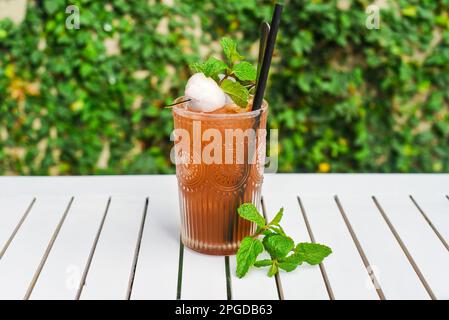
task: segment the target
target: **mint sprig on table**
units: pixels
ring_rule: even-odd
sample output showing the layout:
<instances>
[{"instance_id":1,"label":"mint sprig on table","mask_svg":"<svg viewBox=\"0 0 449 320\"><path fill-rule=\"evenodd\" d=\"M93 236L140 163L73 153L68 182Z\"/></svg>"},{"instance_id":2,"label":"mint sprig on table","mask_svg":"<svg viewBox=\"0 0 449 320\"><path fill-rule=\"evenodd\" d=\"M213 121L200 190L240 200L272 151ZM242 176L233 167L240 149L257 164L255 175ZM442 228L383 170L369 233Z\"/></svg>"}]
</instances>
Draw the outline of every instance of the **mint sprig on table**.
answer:
<instances>
[{"instance_id":1,"label":"mint sprig on table","mask_svg":"<svg viewBox=\"0 0 449 320\"><path fill-rule=\"evenodd\" d=\"M243 108L247 107L251 94L255 87L255 83L257 75L256 68L250 63L244 60L244 56L240 55L237 50L237 42L228 38L223 38L220 42L227 62L213 57L211 57L204 62L195 62L190 65L190 69L196 73L200 72L216 81L224 92L229 95L234 102L239 106Z\"/></svg>"},{"instance_id":2,"label":"mint sprig on table","mask_svg":"<svg viewBox=\"0 0 449 320\"><path fill-rule=\"evenodd\" d=\"M332 249L322 244L312 243L299 243L295 245L294 241L290 237L286 235L280 224L283 214L283 208L281 208L274 218L269 222L261 215L253 204L249 203L244 203L237 210L240 217L255 223L257 227L255 234L251 236L245 237L241 243L236 256L237 262L237 267L236 272L238 277L242 279L252 266L257 267L269 267L267 275L271 277L279 272L279 269L289 272L293 271L304 262L313 265L321 263L325 257L332 253ZM265 259L257 260L258 256L265 250L269 255L271 259Z\"/></svg>"}]
</instances>

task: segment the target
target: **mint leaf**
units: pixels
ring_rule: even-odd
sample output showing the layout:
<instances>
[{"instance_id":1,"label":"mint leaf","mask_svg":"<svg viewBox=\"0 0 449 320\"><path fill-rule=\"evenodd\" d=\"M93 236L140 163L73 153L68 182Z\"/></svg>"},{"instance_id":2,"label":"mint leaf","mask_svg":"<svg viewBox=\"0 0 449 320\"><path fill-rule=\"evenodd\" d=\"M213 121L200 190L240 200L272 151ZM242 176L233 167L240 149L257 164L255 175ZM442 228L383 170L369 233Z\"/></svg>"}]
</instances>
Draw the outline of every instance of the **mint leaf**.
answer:
<instances>
[{"instance_id":1,"label":"mint leaf","mask_svg":"<svg viewBox=\"0 0 449 320\"><path fill-rule=\"evenodd\" d=\"M282 235L276 234L272 234L265 237L262 242L264 247L268 252L272 258L282 258L286 257L289 252L294 248L294 244L293 240L289 237Z\"/></svg>"},{"instance_id":2,"label":"mint leaf","mask_svg":"<svg viewBox=\"0 0 449 320\"><path fill-rule=\"evenodd\" d=\"M228 79L226 79L221 83L221 87L224 92L229 95L234 102L235 103L239 106L243 108L246 108L248 104L249 96L249 92L244 86L237 82L234 82Z\"/></svg>"},{"instance_id":3,"label":"mint leaf","mask_svg":"<svg viewBox=\"0 0 449 320\"><path fill-rule=\"evenodd\" d=\"M265 235L265 236L273 233L274 232L270 230L265 228L266 227L259 227L259 225L256 229L255 234Z\"/></svg>"},{"instance_id":4,"label":"mint leaf","mask_svg":"<svg viewBox=\"0 0 449 320\"><path fill-rule=\"evenodd\" d=\"M243 218L250 221L254 222L261 228L265 226L266 224L264 217L260 214L255 206L251 203L243 203L237 210L238 214Z\"/></svg>"},{"instance_id":5,"label":"mint leaf","mask_svg":"<svg viewBox=\"0 0 449 320\"><path fill-rule=\"evenodd\" d=\"M223 49L225 55L231 65L235 63L237 61L244 59L244 57L240 55L237 51L237 44L234 40L224 37L220 42Z\"/></svg>"},{"instance_id":6,"label":"mint leaf","mask_svg":"<svg viewBox=\"0 0 449 320\"><path fill-rule=\"evenodd\" d=\"M273 232L271 230L267 229L262 231L262 235L267 236L271 234L273 234Z\"/></svg>"},{"instance_id":7,"label":"mint leaf","mask_svg":"<svg viewBox=\"0 0 449 320\"><path fill-rule=\"evenodd\" d=\"M300 265L301 265L304 260L303 261L303 256L300 255L296 253L295 253L283 259L279 262L279 268L280 268L288 272L290 272L294 270Z\"/></svg>"},{"instance_id":8,"label":"mint leaf","mask_svg":"<svg viewBox=\"0 0 449 320\"><path fill-rule=\"evenodd\" d=\"M260 240L249 237L245 237L241 243L240 247L236 255L237 265L236 273L239 278L242 278L248 271L250 267L254 264L256 260L258 255L263 251L263 246Z\"/></svg>"},{"instance_id":9,"label":"mint leaf","mask_svg":"<svg viewBox=\"0 0 449 320\"><path fill-rule=\"evenodd\" d=\"M268 272L268 276L271 277L278 273L278 267L276 263L277 262L273 262Z\"/></svg>"},{"instance_id":10,"label":"mint leaf","mask_svg":"<svg viewBox=\"0 0 449 320\"><path fill-rule=\"evenodd\" d=\"M313 243L299 243L295 249L295 253L299 255L308 263L312 265L318 264L322 262L324 258L332 253L332 249L324 245Z\"/></svg>"},{"instance_id":11,"label":"mint leaf","mask_svg":"<svg viewBox=\"0 0 449 320\"><path fill-rule=\"evenodd\" d=\"M298 264L286 262L280 262L279 264L279 268L285 271L289 272L293 271L297 268Z\"/></svg>"},{"instance_id":12,"label":"mint leaf","mask_svg":"<svg viewBox=\"0 0 449 320\"><path fill-rule=\"evenodd\" d=\"M269 224L272 225L278 225L280 222L283 216L283 212L284 210L282 207L273 219Z\"/></svg>"},{"instance_id":13,"label":"mint leaf","mask_svg":"<svg viewBox=\"0 0 449 320\"><path fill-rule=\"evenodd\" d=\"M281 226L280 225L276 226L272 226L272 225L269 227L271 231L273 231L278 234L285 236L286 236L285 232Z\"/></svg>"},{"instance_id":14,"label":"mint leaf","mask_svg":"<svg viewBox=\"0 0 449 320\"><path fill-rule=\"evenodd\" d=\"M203 72L207 77L211 77L212 78L217 79L219 74L223 73L227 69L227 65L222 61L213 57L210 57L204 64L204 72Z\"/></svg>"},{"instance_id":15,"label":"mint leaf","mask_svg":"<svg viewBox=\"0 0 449 320\"><path fill-rule=\"evenodd\" d=\"M260 260L255 262L254 265L256 267L263 267L270 266L272 264L272 260L268 259L263 259L265 260Z\"/></svg>"},{"instance_id":16,"label":"mint leaf","mask_svg":"<svg viewBox=\"0 0 449 320\"><path fill-rule=\"evenodd\" d=\"M203 73L206 77L210 77L216 80L218 80L218 75L224 73L227 68L228 68L226 64L222 61L213 57L210 57L207 61L203 63L198 62L190 64L190 69L195 73L199 72Z\"/></svg>"},{"instance_id":17,"label":"mint leaf","mask_svg":"<svg viewBox=\"0 0 449 320\"><path fill-rule=\"evenodd\" d=\"M189 67L193 73L204 73L204 64L200 62L195 62L191 64L190 63Z\"/></svg>"},{"instance_id":18,"label":"mint leaf","mask_svg":"<svg viewBox=\"0 0 449 320\"><path fill-rule=\"evenodd\" d=\"M244 81L254 81L256 80L257 72L255 68L251 63L244 61L235 65L232 70L235 75L239 80Z\"/></svg>"}]
</instances>

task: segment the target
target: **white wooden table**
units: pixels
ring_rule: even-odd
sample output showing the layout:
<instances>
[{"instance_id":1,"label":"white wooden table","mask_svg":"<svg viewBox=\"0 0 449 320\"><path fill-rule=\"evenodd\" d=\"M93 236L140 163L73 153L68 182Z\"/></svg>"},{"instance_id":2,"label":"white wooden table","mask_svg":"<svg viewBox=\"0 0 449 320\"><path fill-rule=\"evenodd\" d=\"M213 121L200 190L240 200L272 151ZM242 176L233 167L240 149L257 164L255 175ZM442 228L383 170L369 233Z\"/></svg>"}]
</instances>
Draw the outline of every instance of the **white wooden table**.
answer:
<instances>
[{"instance_id":1,"label":"white wooden table","mask_svg":"<svg viewBox=\"0 0 449 320\"><path fill-rule=\"evenodd\" d=\"M281 273L277 279L265 277L266 270L253 269L243 280L235 277L235 259L201 255L180 246L179 238L177 185L175 176L60 177L0 177L0 299L177 299L279 299L449 299L449 175L310 175L266 175L263 192L263 200L267 215L271 216L281 206L285 207L284 223L286 231L298 241L316 241L332 246L333 254L320 266L304 266L292 273Z\"/></svg>"}]
</instances>

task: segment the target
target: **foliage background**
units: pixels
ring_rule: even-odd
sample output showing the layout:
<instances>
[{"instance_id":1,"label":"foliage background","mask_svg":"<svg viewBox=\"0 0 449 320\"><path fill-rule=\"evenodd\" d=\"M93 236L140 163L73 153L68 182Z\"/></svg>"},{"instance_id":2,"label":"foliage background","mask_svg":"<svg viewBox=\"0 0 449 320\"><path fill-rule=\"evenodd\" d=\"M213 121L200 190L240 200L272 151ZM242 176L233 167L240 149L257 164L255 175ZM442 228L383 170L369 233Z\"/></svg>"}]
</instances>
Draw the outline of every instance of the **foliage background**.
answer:
<instances>
[{"instance_id":1,"label":"foliage background","mask_svg":"<svg viewBox=\"0 0 449 320\"><path fill-rule=\"evenodd\" d=\"M93 1L29 0L26 20L17 27L7 20L0 21L0 174L58 175L75 174L171 173L175 169L169 160L171 121L170 111L161 108L180 95L189 75L187 64L219 50L216 40L225 35L240 39L240 50L255 58L257 54L258 24L271 16L271 2L247 0L174 0L170 1L126 0ZM271 107L270 127L280 129L280 172L449 172L449 0L393 1L375 1L382 7L380 30L369 30L365 27L367 0L291 0L284 11L268 96ZM65 29L65 7L70 4L78 4L81 14L81 30Z\"/></svg>"}]
</instances>

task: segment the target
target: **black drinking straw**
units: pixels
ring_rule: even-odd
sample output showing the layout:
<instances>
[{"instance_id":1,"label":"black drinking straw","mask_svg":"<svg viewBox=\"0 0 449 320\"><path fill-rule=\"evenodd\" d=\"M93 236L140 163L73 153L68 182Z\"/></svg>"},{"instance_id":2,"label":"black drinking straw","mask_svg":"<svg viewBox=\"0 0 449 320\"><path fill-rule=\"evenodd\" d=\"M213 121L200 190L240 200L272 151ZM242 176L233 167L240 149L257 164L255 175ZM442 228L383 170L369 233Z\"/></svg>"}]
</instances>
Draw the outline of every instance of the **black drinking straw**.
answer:
<instances>
[{"instance_id":1,"label":"black drinking straw","mask_svg":"<svg viewBox=\"0 0 449 320\"><path fill-rule=\"evenodd\" d=\"M255 95L253 102L253 106L252 110L260 110L263 100L268 77L269 71L274 50L275 44L280 22L281 14L283 6L280 4L276 4L275 7L271 23L271 28L268 37L267 43L264 54L262 66L261 67Z\"/></svg>"},{"instance_id":2,"label":"black drinking straw","mask_svg":"<svg viewBox=\"0 0 449 320\"><path fill-rule=\"evenodd\" d=\"M258 58L257 71L256 84L257 84L259 80L260 71L263 60L264 54L266 47L267 42L269 33L270 33L270 27L269 23L265 21L261 23L260 30L260 36L259 47Z\"/></svg>"}]
</instances>

